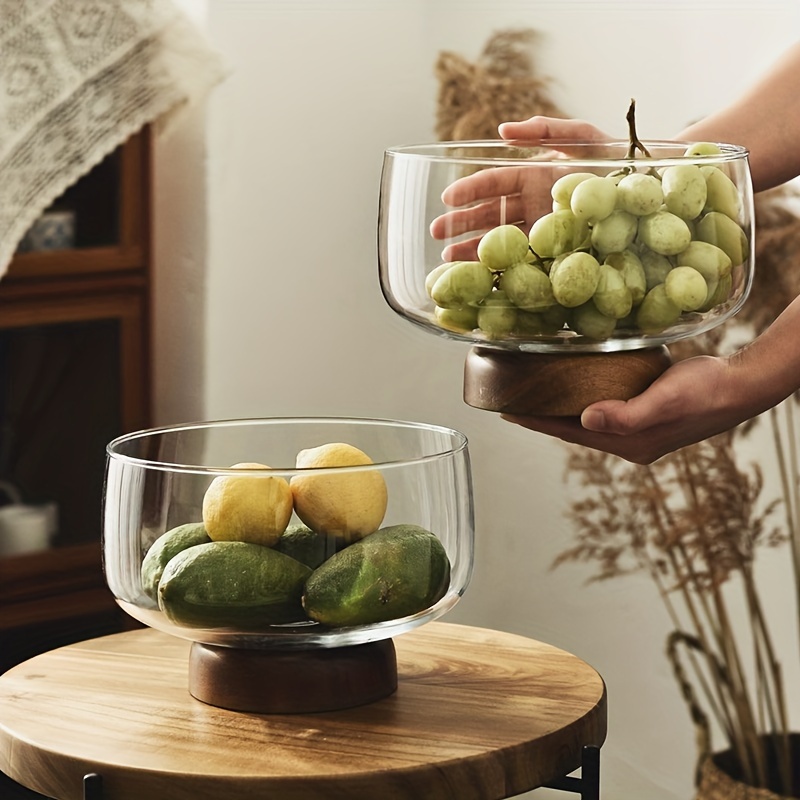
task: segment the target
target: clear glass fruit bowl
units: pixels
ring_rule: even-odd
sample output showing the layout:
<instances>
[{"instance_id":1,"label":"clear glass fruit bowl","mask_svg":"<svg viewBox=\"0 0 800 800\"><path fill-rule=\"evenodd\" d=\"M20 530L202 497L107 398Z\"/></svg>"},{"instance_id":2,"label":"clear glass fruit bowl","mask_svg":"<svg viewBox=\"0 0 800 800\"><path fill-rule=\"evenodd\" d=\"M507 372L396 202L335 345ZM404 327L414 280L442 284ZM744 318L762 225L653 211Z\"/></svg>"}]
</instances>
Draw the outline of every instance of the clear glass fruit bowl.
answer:
<instances>
[{"instance_id":1,"label":"clear glass fruit bowl","mask_svg":"<svg viewBox=\"0 0 800 800\"><path fill-rule=\"evenodd\" d=\"M752 186L746 149L731 144L648 141L638 143L570 141L520 142L490 140L425 144L391 148L385 152L380 193L379 230L379 265L382 293L392 309L409 321L443 337L506 350L550 353L619 351L656 347L710 330L735 314L745 301L751 288L754 256Z\"/></svg>"},{"instance_id":2,"label":"clear glass fruit bowl","mask_svg":"<svg viewBox=\"0 0 800 800\"><path fill-rule=\"evenodd\" d=\"M391 420L332 418L270 418L205 422L135 432L113 440L107 447L103 524L103 558L106 580L119 605L138 622L197 643L244 649L329 648L380 641L437 618L455 606L469 583L473 561L473 499L467 439L459 432L439 426Z\"/></svg>"}]
</instances>

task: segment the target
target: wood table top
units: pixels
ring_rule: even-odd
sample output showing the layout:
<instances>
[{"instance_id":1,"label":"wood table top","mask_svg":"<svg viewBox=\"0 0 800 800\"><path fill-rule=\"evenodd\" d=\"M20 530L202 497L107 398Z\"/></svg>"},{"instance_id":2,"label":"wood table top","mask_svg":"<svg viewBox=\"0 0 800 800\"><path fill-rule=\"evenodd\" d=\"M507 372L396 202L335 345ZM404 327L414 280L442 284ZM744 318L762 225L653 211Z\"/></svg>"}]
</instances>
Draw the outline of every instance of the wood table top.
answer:
<instances>
[{"instance_id":1,"label":"wood table top","mask_svg":"<svg viewBox=\"0 0 800 800\"><path fill-rule=\"evenodd\" d=\"M395 638L399 684L392 696L357 708L313 714L252 714L216 708L194 699L187 690L188 642L151 629L135 630L74 644L37 656L0 676L0 770L27 787L58 800L83 800L83 775L100 773L106 800L251 800L268 797L283 800L447 800L489 800L514 796L547 783L580 767L583 746L603 744L607 721L605 684L596 671L576 656L531 638L463 625L433 622Z\"/></svg>"}]
</instances>

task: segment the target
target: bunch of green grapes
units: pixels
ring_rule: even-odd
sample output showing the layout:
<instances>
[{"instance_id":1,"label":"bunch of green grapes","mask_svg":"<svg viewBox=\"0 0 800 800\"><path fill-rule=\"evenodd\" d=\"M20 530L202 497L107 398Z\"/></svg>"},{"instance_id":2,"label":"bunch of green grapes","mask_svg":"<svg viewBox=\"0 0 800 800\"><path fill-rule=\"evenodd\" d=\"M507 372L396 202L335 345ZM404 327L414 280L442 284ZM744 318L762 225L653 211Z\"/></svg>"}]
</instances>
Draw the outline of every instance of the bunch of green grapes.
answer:
<instances>
[{"instance_id":1,"label":"bunch of green grapes","mask_svg":"<svg viewBox=\"0 0 800 800\"><path fill-rule=\"evenodd\" d=\"M749 254L749 242L740 222L742 213L740 192L724 170L716 166L689 163L639 171L628 168L603 176L585 172L572 172L558 179L551 188L553 210L535 221L528 233L515 225L503 224L488 231L478 243L477 260L442 263L428 274L425 288L435 304L435 315L438 325L457 332L479 331L489 339L553 335L564 329L597 340L607 339L617 330L655 334L677 323L686 313L705 313L731 299L733 268L744 263ZM685 150L688 157L719 154L722 150L713 143L697 143Z\"/></svg>"}]
</instances>

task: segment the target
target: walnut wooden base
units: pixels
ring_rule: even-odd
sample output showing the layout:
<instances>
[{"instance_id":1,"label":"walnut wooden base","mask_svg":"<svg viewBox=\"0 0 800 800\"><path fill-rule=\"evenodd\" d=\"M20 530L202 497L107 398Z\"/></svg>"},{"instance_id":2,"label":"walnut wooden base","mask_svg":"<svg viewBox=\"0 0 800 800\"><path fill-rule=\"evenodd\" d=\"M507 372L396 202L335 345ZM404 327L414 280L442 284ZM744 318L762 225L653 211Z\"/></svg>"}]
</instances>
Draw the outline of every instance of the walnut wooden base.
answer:
<instances>
[{"instance_id":1,"label":"walnut wooden base","mask_svg":"<svg viewBox=\"0 0 800 800\"><path fill-rule=\"evenodd\" d=\"M576 353L567 355L502 351L483 347L473 347L467 355L464 377L464 402L476 408L509 414L532 416L577 416L591 403L606 399L629 399L642 392L669 367L671 361L667 347L609 353Z\"/></svg>"},{"instance_id":2,"label":"walnut wooden base","mask_svg":"<svg viewBox=\"0 0 800 800\"><path fill-rule=\"evenodd\" d=\"M397 687L397 665L394 645L391 638L371 643L326 649L261 650L229 648L193 643L190 650L189 667L189 691L197 699L211 705L232 710L259 713L313 713L351 708L379 700L393 693Z\"/></svg>"}]
</instances>

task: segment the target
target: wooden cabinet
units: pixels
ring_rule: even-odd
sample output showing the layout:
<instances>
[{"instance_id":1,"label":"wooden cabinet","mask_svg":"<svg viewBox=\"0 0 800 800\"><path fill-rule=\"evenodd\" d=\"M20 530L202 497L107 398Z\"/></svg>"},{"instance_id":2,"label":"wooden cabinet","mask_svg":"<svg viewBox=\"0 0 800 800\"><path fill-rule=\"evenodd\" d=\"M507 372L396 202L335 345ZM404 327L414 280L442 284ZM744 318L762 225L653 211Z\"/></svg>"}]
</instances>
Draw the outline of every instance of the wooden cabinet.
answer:
<instances>
[{"instance_id":1,"label":"wooden cabinet","mask_svg":"<svg viewBox=\"0 0 800 800\"><path fill-rule=\"evenodd\" d=\"M59 529L49 550L0 558L0 670L49 648L128 627L127 618L117 607L102 575L100 540L102 489L106 443L118 435L150 424L150 251L149 240L151 151L148 130L134 136L63 194L55 204L75 212L76 230L74 249L18 253L0 283L0 479L14 483L27 503L55 502L58 509Z\"/></svg>"}]
</instances>

